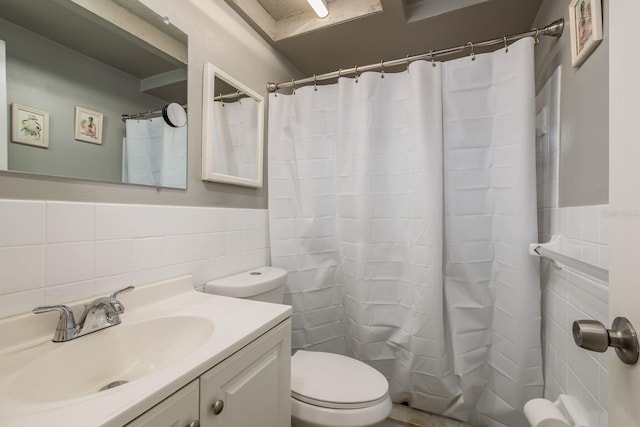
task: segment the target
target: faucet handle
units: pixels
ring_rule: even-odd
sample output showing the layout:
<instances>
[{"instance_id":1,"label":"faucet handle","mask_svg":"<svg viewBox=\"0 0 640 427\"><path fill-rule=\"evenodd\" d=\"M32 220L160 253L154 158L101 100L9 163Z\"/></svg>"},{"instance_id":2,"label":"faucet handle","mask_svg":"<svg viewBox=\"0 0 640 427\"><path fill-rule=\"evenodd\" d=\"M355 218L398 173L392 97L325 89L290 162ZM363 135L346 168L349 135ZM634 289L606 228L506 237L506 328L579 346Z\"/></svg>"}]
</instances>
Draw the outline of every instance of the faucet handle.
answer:
<instances>
[{"instance_id":1,"label":"faucet handle","mask_svg":"<svg viewBox=\"0 0 640 427\"><path fill-rule=\"evenodd\" d=\"M129 286L114 292L111 296L111 298L116 299L118 295L132 291L135 289L135 286Z\"/></svg>"},{"instance_id":2,"label":"faucet handle","mask_svg":"<svg viewBox=\"0 0 640 427\"><path fill-rule=\"evenodd\" d=\"M77 332L77 325L74 318L73 312L65 305L56 305L52 306L38 306L31 311L35 314L39 314L54 311L58 311L60 315L54 336L53 342L67 341L69 335L75 335Z\"/></svg>"},{"instance_id":3,"label":"faucet handle","mask_svg":"<svg viewBox=\"0 0 640 427\"><path fill-rule=\"evenodd\" d=\"M110 298L111 298L111 304L115 311L119 314L123 313L125 309L124 305L119 301L117 299L118 296L123 293L129 292L135 289L135 287L133 286L129 286L127 287L119 290L113 293Z\"/></svg>"}]
</instances>

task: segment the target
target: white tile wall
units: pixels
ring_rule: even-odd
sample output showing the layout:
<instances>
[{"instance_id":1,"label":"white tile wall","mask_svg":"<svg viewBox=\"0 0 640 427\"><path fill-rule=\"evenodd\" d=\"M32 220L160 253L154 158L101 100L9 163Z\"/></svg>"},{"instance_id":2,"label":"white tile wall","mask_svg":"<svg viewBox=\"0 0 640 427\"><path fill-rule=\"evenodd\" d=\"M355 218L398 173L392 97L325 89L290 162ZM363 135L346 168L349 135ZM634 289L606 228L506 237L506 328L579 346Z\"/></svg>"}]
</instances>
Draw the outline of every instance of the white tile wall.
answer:
<instances>
[{"instance_id":1,"label":"white tile wall","mask_svg":"<svg viewBox=\"0 0 640 427\"><path fill-rule=\"evenodd\" d=\"M0 236L0 247L13 246L45 244L45 203L37 201L12 201L0 200L0 222L2 229Z\"/></svg>"},{"instance_id":2,"label":"white tile wall","mask_svg":"<svg viewBox=\"0 0 640 427\"><path fill-rule=\"evenodd\" d=\"M61 202L48 202L46 209L46 243L63 243L89 241L94 239L95 233L95 205L91 204L85 204Z\"/></svg>"},{"instance_id":3,"label":"white tile wall","mask_svg":"<svg viewBox=\"0 0 640 427\"><path fill-rule=\"evenodd\" d=\"M607 401L608 373L606 354L588 352L574 345L571 331L572 321L580 319L596 319L610 326L608 311L608 284L596 281L582 274L566 269L560 270L549 261L542 260L541 265L541 282L543 298L543 338L545 385L544 397L554 401L560 393L576 396L588 411L592 427L607 427ZM592 264L607 269L609 264L609 211L607 205L558 208L559 120L560 81L559 68L537 97L538 124L545 124L541 116L546 114L546 129L537 129L537 170L539 242L548 241L555 233L563 236L562 253Z\"/></svg>"},{"instance_id":4,"label":"white tile wall","mask_svg":"<svg viewBox=\"0 0 640 427\"><path fill-rule=\"evenodd\" d=\"M95 209L96 219L95 240L121 239L133 237L133 206L129 205L105 204L96 204Z\"/></svg>"},{"instance_id":5,"label":"white tile wall","mask_svg":"<svg viewBox=\"0 0 640 427\"><path fill-rule=\"evenodd\" d=\"M269 264L268 216L266 210L81 203L34 201L0 200L0 305L0 318L29 311L37 305L66 303L76 299L105 294L125 286L148 283L186 274L194 274L197 287L201 287L206 281Z\"/></svg>"},{"instance_id":6,"label":"white tile wall","mask_svg":"<svg viewBox=\"0 0 640 427\"><path fill-rule=\"evenodd\" d=\"M543 260L541 266L541 277L543 296L543 341L545 368L545 398L555 400L560 393L575 395L588 410L592 425L602 427L607 426L607 380L608 376L607 355L583 350L574 344L571 331L572 321L580 319L594 319L610 325L608 310L608 285L569 269L558 269L549 261ZM607 205L563 208L548 208L550 221L556 221L560 214L574 218L578 223L582 223L581 227L573 227L574 238L563 241L562 253L603 268L608 267L608 246L606 241L598 237L595 242L584 240L584 234L602 236L603 223L608 222ZM599 212L594 232L591 228L585 233L585 216L591 215L591 211ZM551 234L548 228L540 227L540 241L547 241ZM557 229L558 234L566 236L569 231L567 226L560 225Z\"/></svg>"}]
</instances>

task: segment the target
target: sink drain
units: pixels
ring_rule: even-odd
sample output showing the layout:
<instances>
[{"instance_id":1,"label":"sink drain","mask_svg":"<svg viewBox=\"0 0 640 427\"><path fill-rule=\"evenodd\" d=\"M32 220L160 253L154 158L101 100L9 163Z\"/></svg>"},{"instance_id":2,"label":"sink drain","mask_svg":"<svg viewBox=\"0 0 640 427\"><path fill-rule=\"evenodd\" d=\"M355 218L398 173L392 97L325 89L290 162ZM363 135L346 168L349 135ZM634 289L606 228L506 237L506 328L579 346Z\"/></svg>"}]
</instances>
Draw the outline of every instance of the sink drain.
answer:
<instances>
[{"instance_id":1,"label":"sink drain","mask_svg":"<svg viewBox=\"0 0 640 427\"><path fill-rule=\"evenodd\" d=\"M120 380L118 381L114 381L106 385L99 390L99 391L103 391L114 388L121 385L128 383L128 381L124 380Z\"/></svg>"}]
</instances>

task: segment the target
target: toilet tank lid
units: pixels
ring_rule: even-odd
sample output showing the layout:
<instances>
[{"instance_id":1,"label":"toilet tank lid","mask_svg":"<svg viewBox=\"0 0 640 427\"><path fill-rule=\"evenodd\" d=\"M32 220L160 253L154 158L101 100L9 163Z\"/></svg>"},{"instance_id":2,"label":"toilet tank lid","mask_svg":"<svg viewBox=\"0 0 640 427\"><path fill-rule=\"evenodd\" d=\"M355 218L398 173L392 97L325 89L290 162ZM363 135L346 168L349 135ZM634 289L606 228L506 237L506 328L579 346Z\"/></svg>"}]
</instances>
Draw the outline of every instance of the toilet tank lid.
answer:
<instances>
[{"instance_id":1,"label":"toilet tank lid","mask_svg":"<svg viewBox=\"0 0 640 427\"><path fill-rule=\"evenodd\" d=\"M379 402L387 396L388 390L388 381L380 372L363 362L346 356L323 352L314 352L298 350L291 359L291 384L292 396L301 400L313 399L317 406L330 407L340 407L344 405L351 405L355 407L366 407Z\"/></svg>"},{"instance_id":2,"label":"toilet tank lid","mask_svg":"<svg viewBox=\"0 0 640 427\"><path fill-rule=\"evenodd\" d=\"M244 298L262 294L277 288L283 285L287 274L286 270L274 267L266 266L211 281L205 285L205 292L220 295L240 298Z\"/></svg>"}]
</instances>

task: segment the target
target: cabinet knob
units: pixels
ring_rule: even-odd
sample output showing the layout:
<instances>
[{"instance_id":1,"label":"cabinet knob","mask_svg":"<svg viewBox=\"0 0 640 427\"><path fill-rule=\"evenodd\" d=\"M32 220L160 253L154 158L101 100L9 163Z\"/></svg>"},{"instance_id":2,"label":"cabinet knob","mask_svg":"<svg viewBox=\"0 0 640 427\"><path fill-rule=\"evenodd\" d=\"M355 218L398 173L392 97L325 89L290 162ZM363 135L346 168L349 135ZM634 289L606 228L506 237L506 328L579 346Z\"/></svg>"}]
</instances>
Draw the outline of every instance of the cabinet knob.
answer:
<instances>
[{"instance_id":1,"label":"cabinet knob","mask_svg":"<svg viewBox=\"0 0 640 427\"><path fill-rule=\"evenodd\" d=\"M216 415L220 414L223 410L224 408L224 404L223 400L217 400L211 407L214 415Z\"/></svg>"},{"instance_id":2,"label":"cabinet knob","mask_svg":"<svg viewBox=\"0 0 640 427\"><path fill-rule=\"evenodd\" d=\"M200 425L199 420L195 420L193 421L186 426L187 427L200 427Z\"/></svg>"}]
</instances>

